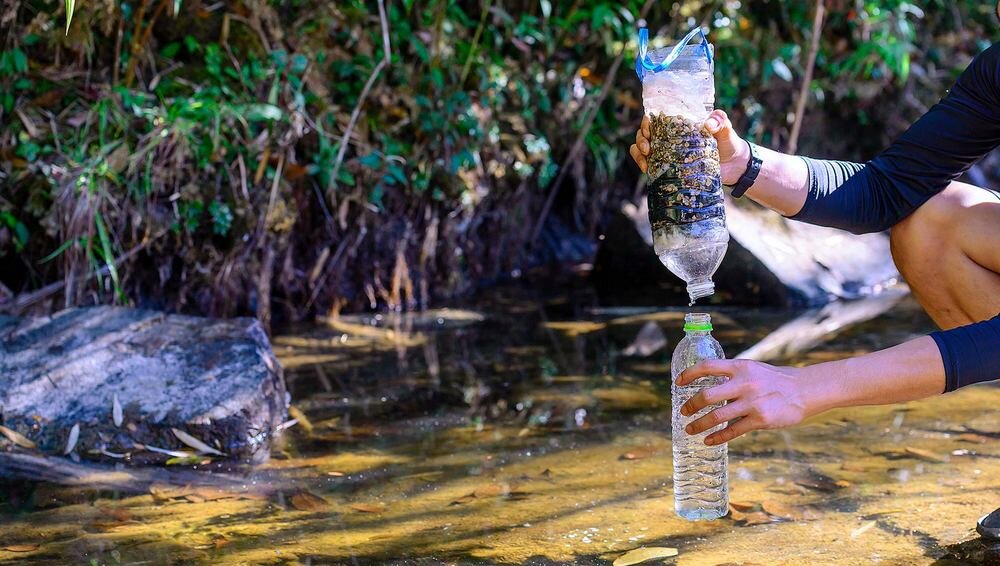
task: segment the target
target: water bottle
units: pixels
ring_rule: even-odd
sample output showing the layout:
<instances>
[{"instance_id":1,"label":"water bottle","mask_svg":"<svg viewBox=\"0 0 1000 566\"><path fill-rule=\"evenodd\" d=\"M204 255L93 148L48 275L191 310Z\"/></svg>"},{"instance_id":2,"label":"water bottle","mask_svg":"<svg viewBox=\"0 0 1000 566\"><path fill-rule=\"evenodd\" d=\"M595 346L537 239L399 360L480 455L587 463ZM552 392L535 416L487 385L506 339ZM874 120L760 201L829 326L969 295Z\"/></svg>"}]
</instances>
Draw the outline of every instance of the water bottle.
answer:
<instances>
[{"instance_id":1,"label":"water bottle","mask_svg":"<svg viewBox=\"0 0 1000 566\"><path fill-rule=\"evenodd\" d=\"M717 142L702 126L714 106L714 65L713 48L700 28L694 29L674 47L647 51L648 31L644 28L639 30L639 56L636 63L636 71L641 81L644 111L650 121L650 154L647 160L649 217L655 252L668 269L686 282L691 305L696 299L714 294L713 275L721 263L727 248L729 233L726 227ZM700 36L700 43L692 44L696 36Z\"/></svg>"},{"instance_id":2,"label":"water bottle","mask_svg":"<svg viewBox=\"0 0 1000 566\"><path fill-rule=\"evenodd\" d=\"M678 344L673 352L671 364L672 386L672 435L675 512L687 520L709 520L722 517L728 513L728 456L726 444L711 446L704 445L704 437L726 426L722 425L696 435L689 435L684 429L691 422L722 405L710 406L689 417L682 416L680 409L691 397L703 390L723 383L725 378L718 376L705 376L681 388L676 385L676 379L684 370L703 360L726 358L721 346L711 335L712 329L710 315L702 313L686 313L684 326L685 336Z\"/></svg>"}]
</instances>

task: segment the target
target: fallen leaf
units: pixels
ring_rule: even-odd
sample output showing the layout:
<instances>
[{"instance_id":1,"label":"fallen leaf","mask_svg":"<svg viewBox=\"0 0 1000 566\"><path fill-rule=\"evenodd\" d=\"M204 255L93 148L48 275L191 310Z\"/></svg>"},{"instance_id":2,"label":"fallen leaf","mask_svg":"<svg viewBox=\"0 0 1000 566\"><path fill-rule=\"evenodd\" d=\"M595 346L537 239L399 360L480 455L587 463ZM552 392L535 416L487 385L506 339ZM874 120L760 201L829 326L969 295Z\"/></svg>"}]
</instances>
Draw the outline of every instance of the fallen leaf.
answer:
<instances>
[{"instance_id":1,"label":"fallen leaf","mask_svg":"<svg viewBox=\"0 0 1000 566\"><path fill-rule=\"evenodd\" d=\"M201 503L206 501L206 499L197 494L189 493L183 497L188 501L194 503Z\"/></svg>"},{"instance_id":2,"label":"fallen leaf","mask_svg":"<svg viewBox=\"0 0 1000 566\"><path fill-rule=\"evenodd\" d=\"M221 456L225 456L225 454L196 438L184 431L175 428L171 428L174 435L183 443L197 450L201 453L207 453Z\"/></svg>"},{"instance_id":3,"label":"fallen leaf","mask_svg":"<svg viewBox=\"0 0 1000 566\"><path fill-rule=\"evenodd\" d=\"M876 521L872 520L864 524L851 532L851 539L855 539L871 528L876 525Z\"/></svg>"},{"instance_id":4,"label":"fallen leaf","mask_svg":"<svg viewBox=\"0 0 1000 566\"><path fill-rule=\"evenodd\" d=\"M956 440L961 441L979 444L987 443L990 439L985 436L973 433L963 433L956 436L955 437Z\"/></svg>"},{"instance_id":5,"label":"fallen leaf","mask_svg":"<svg viewBox=\"0 0 1000 566\"><path fill-rule=\"evenodd\" d=\"M367 504L359 503L350 505L350 508L356 511L366 513L380 513L385 510L385 506Z\"/></svg>"},{"instance_id":6,"label":"fallen leaf","mask_svg":"<svg viewBox=\"0 0 1000 566\"><path fill-rule=\"evenodd\" d=\"M547 478L551 477L552 473L550 469L546 468L540 475L543 477Z\"/></svg>"},{"instance_id":7,"label":"fallen leaf","mask_svg":"<svg viewBox=\"0 0 1000 566\"><path fill-rule=\"evenodd\" d=\"M120 427L123 422L123 410L119 400L117 394L113 394L113 403L112 410L113 422L116 427Z\"/></svg>"},{"instance_id":8,"label":"fallen leaf","mask_svg":"<svg viewBox=\"0 0 1000 566\"><path fill-rule=\"evenodd\" d=\"M656 450L652 447L647 446L634 449L619 456L619 460L638 460L647 458L656 454Z\"/></svg>"},{"instance_id":9,"label":"fallen leaf","mask_svg":"<svg viewBox=\"0 0 1000 566\"><path fill-rule=\"evenodd\" d=\"M847 487L844 483L824 475L813 471L809 476L794 479L794 483L800 486L819 491L826 492L832 492Z\"/></svg>"},{"instance_id":10,"label":"fallen leaf","mask_svg":"<svg viewBox=\"0 0 1000 566\"><path fill-rule=\"evenodd\" d=\"M3 547L2 546L2 550L13 552L30 552L38 549L41 546L37 544L16 544Z\"/></svg>"},{"instance_id":11,"label":"fallen leaf","mask_svg":"<svg viewBox=\"0 0 1000 566\"><path fill-rule=\"evenodd\" d=\"M561 331L570 337L575 337L584 334L590 333L604 329L607 325L604 323L585 321L558 321L556 322L547 322L542 325L548 329Z\"/></svg>"},{"instance_id":12,"label":"fallen leaf","mask_svg":"<svg viewBox=\"0 0 1000 566\"><path fill-rule=\"evenodd\" d=\"M166 460L164 464L170 466L177 465L191 465L206 464L211 462L211 458L207 459L201 456L195 455L182 457L173 457Z\"/></svg>"},{"instance_id":13,"label":"fallen leaf","mask_svg":"<svg viewBox=\"0 0 1000 566\"><path fill-rule=\"evenodd\" d=\"M774 521L773 517L763 512L759 511L744 513L736 511L731 511L731 515L734 520L744 522L744 524L748 526L769 523Z\"/></svg>"},{"instance_id":14,"label":"fallen leaf","mask_svg":"<svg viewBox=\"0 0 1000 566\"><path fill-rule=\"evenodd\" d=\"M77 443L79 438L80 428L78 423L75 423L71 429L67 441L66 446L64 450L64 455L67 455L71 453L75 447Z\"/></svg>"},{"instance_id":15,"label":"fallen leaf","mask_svg":"<svg viewBox=\"0 0 1000 566\"><path fill-rule=\"evenodd\" d=\"M904 449L906 453L912 456L915 456L920 459L931 462L940 463L945 462L945 459L931 452L917 448L905 447Z\"/></svg>"},{"instance_id":16,"label":"fallen leaf","mask_svg":"<svg viewBox=\"0 0 1000 566\"><path fill-rule=\"evenodd\" d=\"M310 420L306 416L296 405L290 405L288 408L288 415L292 418L298 421L299 426L302 428L307 435L312 435L314 427Z\"/></svg>"},{"instance_id":17,"label":"fallen leaf","mask_svg":"<svg viewBox=\"0 0 1000 566\"><path fill-rule=\"evenodd\" d=\"M766 500L762 502L762 507L765 512L773 516L789 520L800 520L804 518L801 510L778 501L770 500Z\"/></svg>"},{"instance_id":18,"label":"fallen leaf","mask_svg":"<svg viewBox=\"0 0 1000 566\"><path fill-rule=\"evenodd\" d=\"M291 495L290 502L293 508L302 511L321 511L326 510L330 507L326 500L319 496L303 490Z\"/></svg>"},{"instance_id":19,"label":"fallen leaf","mask_svg":"<svg viewBox=\"0 0 1000 566\"><path fill-rule=\"evenodd\" d=\"M450 502L448 506L460 505L468 503L476 499L475 493L469 493L458 498Z\"/></svg>"},{"instance_id":20,"label":"fallen leaf","mask_svg":"<svg viewBox=\"0 0 1000 566\"><path fill-rule=\"evenodd\" d=\"M335 471L330 471L326 473L328 474L326 475L333 477L341 477L345 476L345 472Z\"/></svg>"},{"instance_id":21,"label":"fallen leaf","mask_svg":"<svg viewBox=\"0 0 1000 566\"><path fill-rule=\"evenodd\" d=\"M732 509L736 511L743 512L747 512L752 510L758 506L758 503L746 502L730 501L729 504Z\"/></svg>"},{"instance_id":22,"label":"fallen leaf","mask_svg":"<svg viewBox=\"0 0 1000 566\"><path fill-rule=\"evenodd\" d=\"M669 547L645 547L632 550L622 555L613 562L613 566L630 566L653 560L671 557L678 555L678 549Z\"/></svg>"},{"instance_id":23,"label":"fallen leaf","mask_svg":"<svg viewBox=\"0 0 1000 566\"><path fill-rule=\"evenodd\" d=\"M30 449L36 448L36 444L21 434L0 424L0 434L2 434L12 442L17 445L23 448Z\"/></svg>"}]
</instances>

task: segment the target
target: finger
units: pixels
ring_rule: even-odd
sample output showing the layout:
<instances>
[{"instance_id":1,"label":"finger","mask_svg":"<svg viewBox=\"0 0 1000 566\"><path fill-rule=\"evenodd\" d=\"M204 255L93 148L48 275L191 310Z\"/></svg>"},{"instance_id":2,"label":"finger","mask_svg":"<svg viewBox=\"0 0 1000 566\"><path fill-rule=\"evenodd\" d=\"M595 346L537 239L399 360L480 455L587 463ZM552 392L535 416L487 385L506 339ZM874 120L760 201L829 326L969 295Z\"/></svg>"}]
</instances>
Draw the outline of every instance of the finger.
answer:
<instances>
[{"instance_id":1,"label":"finger","mask_svg":"<svg viewBox=\"0 0 1000 566\"><path fill-rule=\"evenodd\" d=\"M751 406L748 402L737 400L714 410L690 423L684 428L687 433L692 435L699 434L714 427L732 420L749 414Z\"/></svg>"},{"instance_id":2,"label":"finger","mask_svg":"<svg viewBox=\"0 0 1000 566\"><path fill-rule=\"evenodd\" d=\"M704 122L705 127L709 133L715 135L728 128L731 128L732 124L727 115L724 111L717 109L711 112Z\"/></svg>"},{"instance_id":3,"label":"finger","mask_svg":"<svg viewBox=\"0 0 1000 566\"><path fill-rule=\"evenodd\" d=\"M725 443L748 432L762 428L755 417L745 417L734 422L722 430L711 434L705 438L705 444L711 446Z\"/></svg>"},{"instance_id":4,"label":"finger","mask_svg":"<svg viewBox=\"0 0 1000 566\"><path fill-rule=\"evenodd\" d=\"M648 139L651 137L650 132L650 121L648 116L644 115L641 121L640 130L644 138Z\"/></svg>"},{"instance_id":5,"label":"finger","mask_svg":"<svg viewBox=\"0 0 1000 566\"><path fill-rule=\"evenodd\" d=\"M636 134L636 145L642 154L648 156L650 152L649 140L642 134L641 128Z\"/></svg>"},{"instance_id":6,"label":"finger","mask_svg":"<svg viewBox=\"0 0 1000 566\"><path fill-rule=\"evenodd\" d=\"M646 172L647 166L646 159L639 150L636 144L633 144L630 148L630 154L633 159L636 163L642 172Z\"/></svg>"},{"instance_id":7,"label":"finger","mask_svg":"<svg viewBox=\"0 0 1000 566\"><path fill-rule=\"evenodd\" d=\"M736 360L705 360L687 369L680 375L676 381L677 386L686 385L699 378L712 375L719 375L732 376L736 369Z\"/></svg>"},{"instance_id":8,"label":"finger","mask_svg":"<svg viewBox=\"0 0 1000 566\"><path fill-rule=\"evenodd\" d=\"M726 401L737 398L741 392L741 385L739 381L732 380L720 385L703 390L693 396L681 407L680 411L682 415L687 416L694 415L707 406L714 405Z\"/></svg>"}]
</instances>

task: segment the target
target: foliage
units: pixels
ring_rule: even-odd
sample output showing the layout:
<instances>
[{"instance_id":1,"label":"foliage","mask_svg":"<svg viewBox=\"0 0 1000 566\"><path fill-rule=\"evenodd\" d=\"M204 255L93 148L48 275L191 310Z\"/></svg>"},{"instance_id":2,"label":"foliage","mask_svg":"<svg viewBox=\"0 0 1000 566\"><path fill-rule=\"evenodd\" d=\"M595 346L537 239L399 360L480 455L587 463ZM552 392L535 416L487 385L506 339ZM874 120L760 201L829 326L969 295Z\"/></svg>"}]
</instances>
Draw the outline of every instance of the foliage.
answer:
<instances>
[{"instance_id":1,"label":"foliage","mask_svg":"<svg viewBox=\"0 0 1000 566\"><path fill-rule=\"evenodd\" d=\"M553 217L594 239L619 200L631 197L635 168L622 166L641 107L631 65L636 24L644 2L482 0L478 3L406 0L386 4L392 62L374 79L339 168L335 166L341 141L363 88L384 54L377 4L356 0L328 4L296 0L248 0L218 4L150 0L83 3L31 0L4 4L0 85L0 282L20 292L63 279L66 305L111 300L225 315L255 311L266 318L272 301L291 318L345 306L413 307L503 276L540 257L529 237L550 189L558 192ZM880 0L832 3L823 32L803 146L814 153L859 159L870 155L937 98L970 56L987 45L993 7L970 2ZM812 20L810 3L724 0L654 3L647 19L661 37L677 37L691 25L707 25L716 44L718 100L757 141L780 147L786 138ZM550 187L579 135L587 150L561 187ZM620 52L624 60L614 77L608 74ZM600 95L607 80L615 81L606 99Z\"/></svg>"}]
</instances>

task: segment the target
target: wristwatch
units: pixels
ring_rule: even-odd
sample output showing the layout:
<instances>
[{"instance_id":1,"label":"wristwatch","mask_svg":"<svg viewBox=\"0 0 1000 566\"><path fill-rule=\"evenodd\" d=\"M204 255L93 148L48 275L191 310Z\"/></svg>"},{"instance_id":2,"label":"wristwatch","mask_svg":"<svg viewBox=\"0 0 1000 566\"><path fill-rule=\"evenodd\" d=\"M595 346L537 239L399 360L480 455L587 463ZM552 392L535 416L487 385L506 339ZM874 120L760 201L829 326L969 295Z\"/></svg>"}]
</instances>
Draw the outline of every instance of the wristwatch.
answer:
<instances>
[{"instance_id":1,"label":"wristwatch","mask_svg":"<svg viewBox=\"0 0 1000 566\"><path fill-rule=\"evenodd\" d=\"M747 142L750 154L750 158L745 171L731 189L731 196L735 198L740 198L754 183L760 172L762 166L762 162L755 144Z\"/></svg>"}]
</instances>

